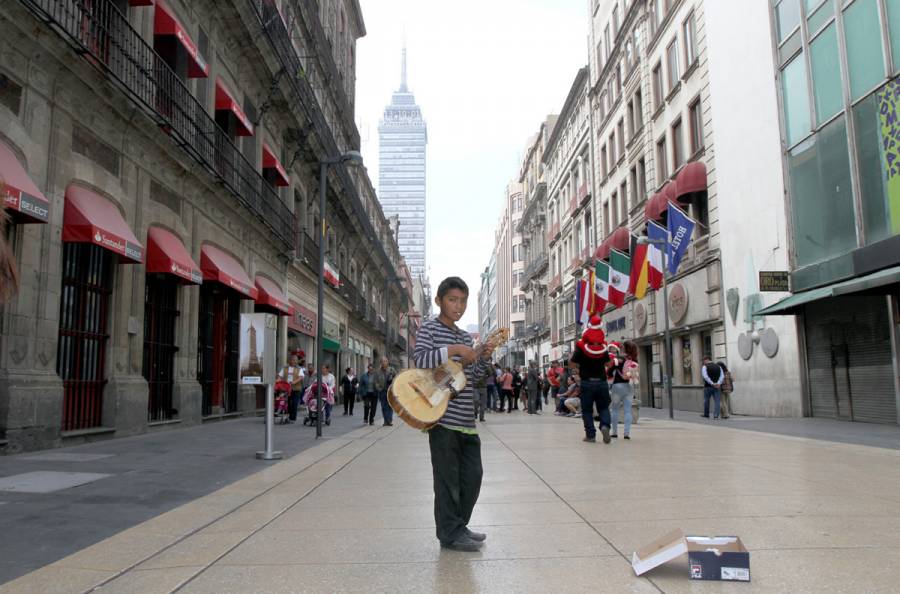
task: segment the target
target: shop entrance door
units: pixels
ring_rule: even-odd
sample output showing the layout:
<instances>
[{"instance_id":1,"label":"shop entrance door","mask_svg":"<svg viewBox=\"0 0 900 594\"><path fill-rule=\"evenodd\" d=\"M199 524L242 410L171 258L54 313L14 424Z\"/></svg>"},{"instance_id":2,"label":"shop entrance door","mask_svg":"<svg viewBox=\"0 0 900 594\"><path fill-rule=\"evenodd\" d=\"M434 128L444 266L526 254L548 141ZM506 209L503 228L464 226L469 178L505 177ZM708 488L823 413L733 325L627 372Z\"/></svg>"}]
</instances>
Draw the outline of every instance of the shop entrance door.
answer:
<instances>
[{"instance_id":1,"label":"shop entrance door","mask_svg":"<svg viewBox=\"0 0 900 594\"><path fill-rule=\"evenodd\" d=\"M845 420L897 424L896 398L894 390L889 310L884 296L854 296L836 298L807 305L804 317L809 373L810 408L812 416Z\"/></svg>"},{"instance_id":2,"label":"shop entrance door","mask_svg":"<svg viewBox=\"0 0 900 594\"><path fill-rule=\"evenodd\" d=\"M238 393L237 375L238 368L240 316L240 299L228 290L211 282L202 284L200 302L198 360L198 377L202 390L202 412L203 416L237 411Z\"/></svg>"}]
</instances>

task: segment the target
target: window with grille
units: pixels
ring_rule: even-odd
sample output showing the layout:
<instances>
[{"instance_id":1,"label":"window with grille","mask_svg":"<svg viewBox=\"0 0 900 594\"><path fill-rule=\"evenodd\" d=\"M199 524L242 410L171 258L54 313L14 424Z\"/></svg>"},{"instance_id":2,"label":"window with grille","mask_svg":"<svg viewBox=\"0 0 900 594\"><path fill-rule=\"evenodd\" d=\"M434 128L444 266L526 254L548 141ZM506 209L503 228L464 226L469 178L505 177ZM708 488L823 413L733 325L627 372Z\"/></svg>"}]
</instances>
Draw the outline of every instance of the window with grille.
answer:
<instances>
[{"instance_id":1,"label":"window with grille","mask_svg":"<svg viewBox=\"0 0 900 594\"><path fill-rule=\"evenodd\" d=\"M179 349L176 345L176 320L180 314L177 307L178 283L170 277L161 275L148 275L146 280L143 364L143 376L147 380L149 389L148 408L148 421L152 422L170 420L178 415L173 406L173 398L175 375L175 356Z\"/></svg>"},{"instance_id":2,"label":"window with grille","mask_svg":"<svg viewBox=\"0 0 900 594\"><path fill-rule=\"evenodd\" d=\"M106 384L105 365L109 305L113 276L113 257L110 252L96 245L83 243L63 243L62 287L57 362L57 373L63 381L64 392L62 418L62 431L72 431L102 426L103 392Z\"/></svg>"}]
</instances>

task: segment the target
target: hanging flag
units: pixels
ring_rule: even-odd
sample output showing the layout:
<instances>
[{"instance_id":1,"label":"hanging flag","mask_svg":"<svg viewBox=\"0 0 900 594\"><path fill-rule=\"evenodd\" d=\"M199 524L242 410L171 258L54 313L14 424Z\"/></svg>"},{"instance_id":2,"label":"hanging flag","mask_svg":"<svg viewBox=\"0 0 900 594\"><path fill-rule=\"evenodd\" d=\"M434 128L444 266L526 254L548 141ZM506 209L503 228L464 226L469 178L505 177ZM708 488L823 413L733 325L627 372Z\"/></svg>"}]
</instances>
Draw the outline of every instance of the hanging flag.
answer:
<instances>
[{"instance_id":1,"label":"hanging flag","mask_svg":"<svg viewBox=\"0 0 900 594\"><path fill-rule=\"evenodd\" d=\"M649 284L648 275L648 244L644 243L639 243L636 235L630 234L630 246L631 260L629 293L640 299L645 296Z\"/></svg>"},{"instance_id":2,"label":"hanging flag","mask_svg":"<svg viewBox=\"0 0 900 594\"><path fill-rule=\"evenodd\" d=\"M588 311L590 315L593 315L595 306L595 297L593 288L595 283L594 278L594 270L590 270L586 272L585 281L585 289L587 297L588 307Z\"/></svg>"},{"instance_id":3,"label":"hanging flag","mask_svg":"<svg viewBox=\"0 0 900 594\"><path fill-rule=\"evenodd\" d=\"M648 261L648 279L650 287L657 289L661 288L663 280L665 255L665 245L653 244L652 243L647 245ZM653 221L648 221L647 233L648 239L668 243L668 232L665 228Z\"/></svg>"},{"instance_id":4,"label":"hanging flag","mask_svg":"<svg viewBox=\"0 0 900 594\"><path fill-rule=\"evenodd\" d=\"M575 318L576 324L581 325L587 322L590 316L589 307L589 295L587 281L585 280L578 280L576 283Z\"/></svg>"},{"instance_id":5,"label":"hanging flag","mask_svg":"<svg viewBox=\"0 0 900 594\"><path fill-rule=\"evenodd\" d=\"M630 268L630 258L625 254L613 248L610 253L609 299L610 303L617 307L621 307L624 303L625 297L628 293Z\"/></svg>"},{"instance_id":6,"label":"hanging flag","mask_svg":"<svg viewBox=\"0 0 900 594\"><path fill-rule=\"evenodd\" d=\"M671 202L668 205L668 221L669 251L670 257L668 263L668 272L673 275L676 273L682 259L691 241L693 231L697 223Z\"/></svg>"},{"instance_id":7,"label":"hanging flag","mask_svg":"<svg viewBox=\"0 0 900 594\"><path fill-rule=\"evenodd\" d=\"M594 277L594 312L601 315L609 301L609 276L610 270L608 264L602 260L598 260L595 266Z\"/></svg>"}]
</instances>

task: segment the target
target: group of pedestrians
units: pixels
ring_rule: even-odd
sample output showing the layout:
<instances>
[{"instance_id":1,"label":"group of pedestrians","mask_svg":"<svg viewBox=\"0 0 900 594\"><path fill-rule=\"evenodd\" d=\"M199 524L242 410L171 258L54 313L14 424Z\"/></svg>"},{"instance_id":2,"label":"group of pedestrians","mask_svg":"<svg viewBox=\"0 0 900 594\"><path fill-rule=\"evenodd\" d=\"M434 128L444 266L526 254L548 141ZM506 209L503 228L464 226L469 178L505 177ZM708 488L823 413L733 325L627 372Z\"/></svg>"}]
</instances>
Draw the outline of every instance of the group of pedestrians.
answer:
<instances>
[{"instance_id":1,"label":"group of pedestrians","mask_svg":"<svg viewBox=\"0 0 900 594\"><path fill-rule=\"evenodd\" d=\"M378 404L381 403L384 426L393 426L393 412L387 401L387 390L397 373L385 356L376 370L371 363L362 375L357 377L352 367L347 367L340 381L339 393L343 406L343 416L353 416L355 402L360 398L364 405L363 424L373 425ZM289 364L280 371L277 379L291 388L287 399L288 417L286 423L296 423L299 406L301 402L309 409L314 409L317 389L315 365L311 363L307 364L298 354L290 354ZM322 365L322 375L325 424L330 426L333 406L336 398L336 381L329 365Z\"/></svg>"},{"instance_id":2,"label":"group of pedestrians","mask_svg":"<svg viewBox=\"0 0 900 594\"><path fill-rule=\"evenodd\" d=\"M702 417L710 418L710 400L714 400L713 419L725 419L729 418L731 410L730 396L733 391L733 376L724 362L713 362L709 356L703 358L703 365L701 369L701 373L704 384L704 407Z\"/></svg>"},{"instance_id":3,"label":"group of pedestrians","mask_svg":"<svg viewBox=\"0 0 900 594\"><path fill-rule=\"evenodd\" d=\"M513 410L521 410L530 414L540 414L542 410L542 396L546 405L549 386L536 361L531 361L528 367L502 367L497 363L482 377L477 380L475 386L478 397L476 403L477 414L480 421L485 422L485 412L512 413Z\"/></svg>"}]
</instances>

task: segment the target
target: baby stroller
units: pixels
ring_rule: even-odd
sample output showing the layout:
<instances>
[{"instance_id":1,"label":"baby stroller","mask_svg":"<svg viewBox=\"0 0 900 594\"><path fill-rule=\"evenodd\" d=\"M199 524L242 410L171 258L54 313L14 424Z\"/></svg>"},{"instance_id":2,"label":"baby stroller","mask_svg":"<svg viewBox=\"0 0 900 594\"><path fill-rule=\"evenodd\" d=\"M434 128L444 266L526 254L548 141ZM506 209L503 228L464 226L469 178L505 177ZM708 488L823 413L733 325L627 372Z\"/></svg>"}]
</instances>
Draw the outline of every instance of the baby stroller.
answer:
<instances>
[{"instance_id":1,"label":"baby stroller","mask_svg":"<svg viewBox=\"0 0 900 594\"><path fill-rule=\"evenodd\" d=\"M316 396L318 388L317 382L313 382L307 389L303 397L303 401L307 408L307 414L303 421L303 425L313 426L317 425L319 412L317 409ZM325 384L322 396L324 412L324 425L330 425L331 408L334 403L334 391Z\"/></svg>"},{"instance_id":2,"label":"baby stroller","mask_svg":"<svg viewBox=\"0 0 900 594\"><path fill-rule=\"evenodd\" d=\"M285 381L276 381L274 388L274 417L281 424L285 424L289 421L288 412L288 399L291 393L291 387L289 383Z\"/></svg>"}]
</instances>

